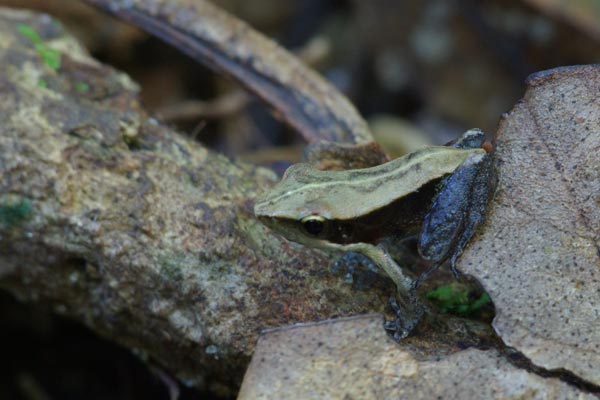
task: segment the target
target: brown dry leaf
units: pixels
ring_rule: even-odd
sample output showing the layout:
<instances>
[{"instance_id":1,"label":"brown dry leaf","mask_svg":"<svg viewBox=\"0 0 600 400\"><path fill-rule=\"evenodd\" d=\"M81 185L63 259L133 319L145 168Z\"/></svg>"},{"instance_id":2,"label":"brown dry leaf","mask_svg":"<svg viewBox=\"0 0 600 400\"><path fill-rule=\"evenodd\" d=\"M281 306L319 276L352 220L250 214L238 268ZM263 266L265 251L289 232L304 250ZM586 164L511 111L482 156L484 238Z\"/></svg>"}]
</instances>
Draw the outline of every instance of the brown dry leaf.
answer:
<instances>
[{"instance_id":1,"label":"brown dry leaf","mask_svg":"<svg viewBox=\"0 0 600 400\"><path fill-rule=\"evenodd\" d=\"M259 340L255 354L244 379L238 399L433 399L438 398L455 399L541 399L594 398L556 379L544 378L511 365L495 350L486 351L471 349L453 354L440 360L418 360L409 352L390 339L382 329L382 316L371 315L280 329L264 334Z\"/></svg>"},{"instance_id":2,"label":"brown dry leaf","mask_svg":"<svg viewBox=\"0 0 600 400\"><path fill-rule=\"evenodd\" d=\"M535 364L547 369L564 369L596 385L600 385L600 99L600 65L560 68L536 74L529 78L524 98L502 120L497 136L497 158L499 166L499 186L484 230L464 254L459 269L478 278L492 298L496 307L495 329L505 343L521 352Z\"/></svg>"}]
</instances>

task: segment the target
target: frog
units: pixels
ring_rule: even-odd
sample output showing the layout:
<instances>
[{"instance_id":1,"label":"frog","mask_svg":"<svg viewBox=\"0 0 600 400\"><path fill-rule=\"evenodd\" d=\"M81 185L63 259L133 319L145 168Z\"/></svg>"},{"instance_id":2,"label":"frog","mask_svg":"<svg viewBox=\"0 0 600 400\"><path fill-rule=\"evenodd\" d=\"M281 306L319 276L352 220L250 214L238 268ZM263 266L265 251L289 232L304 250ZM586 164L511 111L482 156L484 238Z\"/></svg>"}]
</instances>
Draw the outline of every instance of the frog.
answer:
<instances>
[{"instance_id":1,"label":"frog","mask_svg":"<svg viewBox=\"0 0 600 400\"><path fill-rule=\"evenodd\" d=\"M338 171L319 170L307 163L294 164L288 168L279 182L255 201L254 213L261 222L289 240L308 246L325 250L358 253L369 259L389 276L396 286L397 292L392 301L398 316L395 322L386 328L393 327L395 339L402 339L410 334L421 319L424 309L419 303L416 291L421 282L447 260L453 273L458 274L455 265L463 250L484 220L495 186L495 177L492 154L489 143L484 141L485 133L479 129L467 130L457 141L446 146L432 146L423 148L376 166ZM418 251L421 257L431 262L431 268L416 279L410 277L382 245L383 240L391 235L398 237L418 236Z\"/></svg>"}]
</instances>

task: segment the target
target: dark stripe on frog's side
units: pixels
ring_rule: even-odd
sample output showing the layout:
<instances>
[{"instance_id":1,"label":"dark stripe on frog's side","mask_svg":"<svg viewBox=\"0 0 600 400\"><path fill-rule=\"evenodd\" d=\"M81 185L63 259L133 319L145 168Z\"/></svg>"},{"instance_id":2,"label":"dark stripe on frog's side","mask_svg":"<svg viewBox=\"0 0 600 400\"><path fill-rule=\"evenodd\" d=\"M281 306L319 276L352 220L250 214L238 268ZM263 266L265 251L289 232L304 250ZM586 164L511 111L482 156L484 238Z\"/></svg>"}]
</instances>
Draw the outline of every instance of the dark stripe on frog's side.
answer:
<instances>
[{"instance_id":1,"label":"dark stripe on frog's side","mask_svg":"<svg viewBox=\"0 0 600 400\"><path fill-rule=\"evenodd\" d=\"M337 219L324 221L326 225L322 233L317 236L310 235L304 231L300 220L284 218L263 218L264 223L275 227L288 233L297 231L298 235L292 240L303 242L302 237L313 240L322 240L330 243L343 244L363 242L375 244L384 238L393 235L405 236L418 232L424 217L430 205L441 179L430 182L418 190L383 207L361 217L343 220Z\"/></svg>"},{"instance_id":2,"label":"dark stripe on frog's side","mask_svg":"<svg viewBox=\"0 0 600 400\"><path fill-rule=\"evenodd\" d=\"M428 211L442 177L427 184L418 190L385 206L361 217L348 220L331 220L327 222L328 226L321 238L333 243L343 244L363 242L375 244L384 238L393 235L405 236L418 233L425 215Z\"/></svg>"}]
</instances>

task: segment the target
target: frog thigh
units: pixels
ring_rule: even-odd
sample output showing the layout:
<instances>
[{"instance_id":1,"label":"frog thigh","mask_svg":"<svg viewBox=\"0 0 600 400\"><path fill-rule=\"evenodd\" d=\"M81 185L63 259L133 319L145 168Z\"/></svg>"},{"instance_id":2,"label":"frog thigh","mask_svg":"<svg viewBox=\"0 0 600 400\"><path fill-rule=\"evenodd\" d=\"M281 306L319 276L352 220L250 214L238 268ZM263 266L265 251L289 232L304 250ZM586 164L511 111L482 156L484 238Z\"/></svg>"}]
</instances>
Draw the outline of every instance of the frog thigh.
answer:
<instances>
[{"instance_id":1,"label":"frog thigh","mask_svg":"<svg viewBox=\"0 0 600 400\"><path fill-rule=\"evenodd\" d=\"M429 212L424 219L419 239L419 251L422 257L438 264L450 257L452 265L485 217L487 205L493 186L489 178L492 167L490 155L472 154L465 161L454 173L443 182L443 186L437 195Z\"/></svg>"},{"instance_id":2,"label":"frog thigh","mask_svg":"<svg viewBox=\"0 0 600 400\"><path fill-rule=\"evenodd\" d=\"M480 225L484 222L489 204L495 191L497 181L493 164L492 156L487 154L481 162L472 184L465 225L450 255L450 265L453 271L456 275L455 263L458 258Z\"/></svg>"}]
</instances>

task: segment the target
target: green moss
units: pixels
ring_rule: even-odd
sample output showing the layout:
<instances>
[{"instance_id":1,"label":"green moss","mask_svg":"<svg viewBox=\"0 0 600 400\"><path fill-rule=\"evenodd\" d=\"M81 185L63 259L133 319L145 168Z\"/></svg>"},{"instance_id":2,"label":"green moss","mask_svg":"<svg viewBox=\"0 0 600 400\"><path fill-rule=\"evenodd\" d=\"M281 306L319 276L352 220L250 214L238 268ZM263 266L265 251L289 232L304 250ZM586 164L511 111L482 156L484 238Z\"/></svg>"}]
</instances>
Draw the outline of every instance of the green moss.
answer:
<instances>
[{"instance_id":1,"label":"green moss","mask_svg":"<svg viewBox=\"0 0 600 400\"><path fill-rule=\"evenodd\" d=\"M60 68L61 64L61 56L60 52L51 48L46 45L40 36L34 28L29 25L25 24L18 24L17 29L20 34L31 40L34 45L36 50L42 59L45 64L51 69L56 70Z\"/></svg>"},{"instance_id":2,"label":"green moss","mask_svg":"<svg viewBox=\"0 0 600 400\"><path fill-rule=\"evenodd\" d=\"M75 90L79 91L77 92L85 93L89 91L89 89L90 89L88 84L84 82L75 82L74 85Z\"/></svg>"},{"instance_id":3,"label":"green moss","mask_svg":"<svg viewBox=\"0 0 600 400\"><path fill-rule=\"evenodd\" d=\"M32 209L31 202L27 200L23 200L15 203L0 203L0 224L6 227L11 227L20 223L25 220L31 215Z\"/></svg>"},{"instance_id":4,"label":"green moss","mask_svg":"<svg viewBox=\"0 0 600 400\"><path fill-rule=\"evenodd\" d=\"M479 311L483 308L491 305L491 299L487 293L483 293L477 297L472 296L470 290L455 284L451 284L447 285L441 286L434 290L427 293L426 297L436 303L442 312L456 314L465 316L473 314Z\"/></svg>"}]
</instances>

